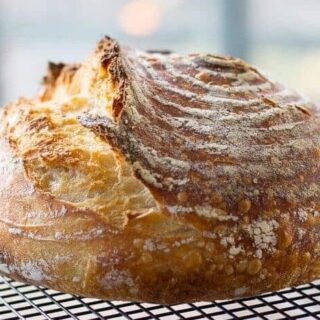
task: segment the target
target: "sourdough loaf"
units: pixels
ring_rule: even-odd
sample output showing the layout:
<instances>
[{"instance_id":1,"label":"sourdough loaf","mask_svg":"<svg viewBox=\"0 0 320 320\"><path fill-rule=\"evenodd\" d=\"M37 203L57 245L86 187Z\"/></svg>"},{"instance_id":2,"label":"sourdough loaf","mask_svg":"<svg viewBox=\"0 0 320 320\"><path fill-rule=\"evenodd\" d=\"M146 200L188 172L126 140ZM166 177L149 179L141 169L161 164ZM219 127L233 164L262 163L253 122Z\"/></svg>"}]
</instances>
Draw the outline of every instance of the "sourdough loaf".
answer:
<instances>
[{"instance_id":1,"label":"sourdough loaf","mask_svg":"<svg viewBox=\"0 0 320 320\"><path fill-rule=\"evenodd\" d=\"M320 275L320 245L319 160L320 156L319 119L317 107L286 87L269 79L251 66L237 58L207 54L180 55L166 52L145 52L122 46L106 36L83 64L50 64L41 92L31 99L21 98L2 109L0 117L0 273L15 279L80 295L108 299L172 303L243 297L311 281Z\"/></svg>"}]
</instances>

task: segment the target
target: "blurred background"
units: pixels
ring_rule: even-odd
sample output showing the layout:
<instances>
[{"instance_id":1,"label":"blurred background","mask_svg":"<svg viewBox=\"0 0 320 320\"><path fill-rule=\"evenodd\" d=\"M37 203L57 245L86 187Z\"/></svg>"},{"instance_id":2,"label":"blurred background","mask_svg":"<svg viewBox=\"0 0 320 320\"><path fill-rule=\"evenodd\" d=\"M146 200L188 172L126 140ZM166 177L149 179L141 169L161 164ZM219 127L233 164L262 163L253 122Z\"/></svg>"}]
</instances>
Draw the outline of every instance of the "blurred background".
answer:
<instances>
[{"instance_id":1,"label":"blurred background","mask_svg":"<svg viewBox=\"0 0 320 320\"><path fill-rule=\"evenodd\" d=\"M284 82L315 100L320 101L320 0L157 0L0 0L0 101L1 105L19 96L31 96L38 88L48 60L54 61L77 62L85 58L92 49L99 38L106 34L116 38L122 42L142 48L151 48L169 49L183 53L195 51L233 54L243 58L266 72L274 78Z\"/></svg>"}]
</instances>

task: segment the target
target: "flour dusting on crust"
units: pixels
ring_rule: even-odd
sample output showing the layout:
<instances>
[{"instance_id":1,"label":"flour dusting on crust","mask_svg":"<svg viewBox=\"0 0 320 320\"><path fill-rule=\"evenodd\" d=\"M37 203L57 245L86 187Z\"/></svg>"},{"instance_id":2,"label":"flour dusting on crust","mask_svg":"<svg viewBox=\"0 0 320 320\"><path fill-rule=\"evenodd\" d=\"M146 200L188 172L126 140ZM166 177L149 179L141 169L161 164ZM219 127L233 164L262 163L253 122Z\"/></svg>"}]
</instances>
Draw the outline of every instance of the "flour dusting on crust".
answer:
<instances>
[{"instance_id":1,"label":"flour dusting on crust","mask_svg":"<svg viewBox=\"0 0 320 320\"><path fill-rule=\"evenodd\" d=\"M86 115L81 118L81 123L109 142L117 152L131 164L136 174L152 192L164 210L176 213L190 213L209 218L235 217L244 214L254 216L256 211L282 208L295 205L297 199L304 203L319 199L320 189L316 182L320 172L317 157L309 157L310 153L320 155L320 136L314 133L319 129L320 121L315 106L293 91L276 82L269 80L255 68L236 58L207 54L194 54L186 55L149 53L129 48L122 48L111 39L106 39L99 44L103 53L101 60L118 93L113 103L113 119L99 115ZM217 203L212 193L219 193L221 200ZM107 51L112 49L112 55Z\"/></svg>"}]
</instances>

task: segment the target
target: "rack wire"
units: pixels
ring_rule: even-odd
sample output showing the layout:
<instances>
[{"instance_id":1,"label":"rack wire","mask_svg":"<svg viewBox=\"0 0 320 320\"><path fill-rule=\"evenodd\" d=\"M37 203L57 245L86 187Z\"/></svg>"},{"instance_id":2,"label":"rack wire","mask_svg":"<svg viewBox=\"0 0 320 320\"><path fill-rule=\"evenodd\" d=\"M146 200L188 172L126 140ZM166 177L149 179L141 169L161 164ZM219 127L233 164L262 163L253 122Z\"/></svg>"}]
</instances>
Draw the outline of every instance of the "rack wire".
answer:
<instances>
[{"instance_id":1,"label":"rack wire","mask_svg":"<svg viewBox=\"0 0 320 320\"><path fill-rule=\"evenodd\" d=\"M273 293L268 293L260 296L230 301L203 302L166 306L144 303L112 301L103 301L95 299L83 298L59 292L53 290L21 283L0 276L0 320L19 319L30 319L34 320L51 319L60 320L64 319L85 320L99 319L134 320L140 320L159 319L164 320L187 319L191 320L204 319L224 320L235 319L262 319L267 320L290 319L320 319L320 280L312 283L295 288L289 288Z\"/></svg>"}]
</instances>

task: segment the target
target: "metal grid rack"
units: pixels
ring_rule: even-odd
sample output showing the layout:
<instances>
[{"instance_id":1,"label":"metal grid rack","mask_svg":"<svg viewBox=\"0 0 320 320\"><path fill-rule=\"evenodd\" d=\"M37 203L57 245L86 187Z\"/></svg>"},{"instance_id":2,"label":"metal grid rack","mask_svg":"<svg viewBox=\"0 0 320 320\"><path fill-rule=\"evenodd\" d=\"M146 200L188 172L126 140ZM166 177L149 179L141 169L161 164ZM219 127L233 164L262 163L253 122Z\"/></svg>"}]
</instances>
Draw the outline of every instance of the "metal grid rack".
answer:
<instances>
[{"instance_id":1,"label":"metal grid rack","mask_svg":"<svg viewBox=\"0 0 320 320\"><path fill-rule=\"evenodd\" d=\"M320 319L320 280L312 283L295 288L284 289L275 293L269 293L256 297L246 298L234 301L202 302L169 306L165 306L143 303L101 301L96 299L82 298L40 287L20 283L0 276L0 319L31 319L35 320L50 319L60 320L65 319L79 319L83 320L100 319L123 319L138 320L159 319L164 320L187 319L191 320L204 319L224 320L231 319L267 319L271 320L286 319Z\"/></svg>"}]
</instances>

